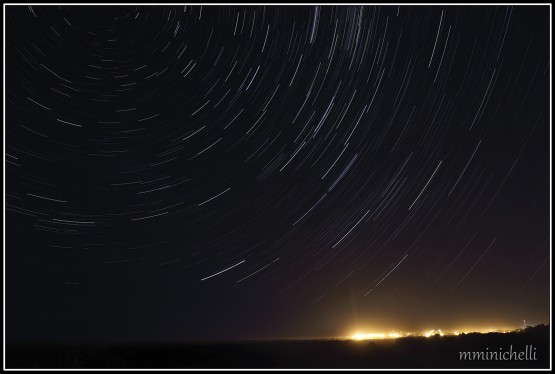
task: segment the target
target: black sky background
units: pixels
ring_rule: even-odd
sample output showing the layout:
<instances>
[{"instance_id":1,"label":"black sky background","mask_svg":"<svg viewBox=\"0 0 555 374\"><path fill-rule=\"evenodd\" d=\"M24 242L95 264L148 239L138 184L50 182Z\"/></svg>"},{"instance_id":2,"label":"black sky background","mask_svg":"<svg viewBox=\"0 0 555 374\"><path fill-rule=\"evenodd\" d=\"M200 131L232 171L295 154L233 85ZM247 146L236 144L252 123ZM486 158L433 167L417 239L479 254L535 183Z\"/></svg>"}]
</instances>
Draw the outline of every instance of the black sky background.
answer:
<instances>
[{"instance_id":1,"label":"black sky background","mask_svg":"<svg viewBox=\"0 0 555 374\"><path fill-rule=\"evenodd\" d=\"M549 322L550 197L549 7L516 6L265 6L6 6L6 35L5 129L6 137L6 337L8 341L72 340L97 341L138 341L342 336L361 330L370 331L514 327Z\"/></svg>"}]
</instances>

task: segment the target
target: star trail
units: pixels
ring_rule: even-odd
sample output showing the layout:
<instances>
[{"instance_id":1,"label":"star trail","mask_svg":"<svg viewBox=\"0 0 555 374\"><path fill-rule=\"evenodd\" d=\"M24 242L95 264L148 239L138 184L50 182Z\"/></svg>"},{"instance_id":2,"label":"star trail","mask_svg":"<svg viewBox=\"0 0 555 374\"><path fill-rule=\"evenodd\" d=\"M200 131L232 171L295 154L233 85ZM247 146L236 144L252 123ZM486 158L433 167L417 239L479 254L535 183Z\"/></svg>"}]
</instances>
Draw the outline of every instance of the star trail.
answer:
<instances>
[{"instance_id":1,"label":"star trail","mask_svg":"<svg viewBox=\"0 0 555 374\"><path fill-rule=\"evenodd\" d=\"M549 6L199 6L12 6L5 7L5 233L7 338L14 340L156 340L339 336L357 328L420 330L520 326L523 319L536 323L549 322L550 232L550 81Z\"/></svg>"}]
</instances>

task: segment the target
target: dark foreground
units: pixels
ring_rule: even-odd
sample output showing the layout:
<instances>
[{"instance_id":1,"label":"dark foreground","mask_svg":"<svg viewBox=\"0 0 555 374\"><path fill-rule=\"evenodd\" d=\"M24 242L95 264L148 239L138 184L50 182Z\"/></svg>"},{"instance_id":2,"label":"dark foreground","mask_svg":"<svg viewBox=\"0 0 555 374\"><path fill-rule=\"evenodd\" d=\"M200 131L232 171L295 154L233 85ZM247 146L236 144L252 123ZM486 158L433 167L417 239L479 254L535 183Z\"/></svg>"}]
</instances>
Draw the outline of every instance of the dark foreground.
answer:
<instances>
[{"instance_id":1,"label":"dark foreground","mask_svg":"<svg viewBox=\"0 0 555 374\"><path fill-rule=\"evenodd\" d=\"M550 350L549 327L539 326L525 331L509 333L469 334L456 336L405 338L394 340L365 341L326 340L275 341L167 344L146 345L142 344L97 346L68 344L10 345L6 346L6 368L371 368L549 368L550 363L549 354ZM512 360L486 359L460 360L460 352L509 352L512 345ZM518 353L528 350L527 358L523 353L518 361Z\"/></svg>"}]
</instances>

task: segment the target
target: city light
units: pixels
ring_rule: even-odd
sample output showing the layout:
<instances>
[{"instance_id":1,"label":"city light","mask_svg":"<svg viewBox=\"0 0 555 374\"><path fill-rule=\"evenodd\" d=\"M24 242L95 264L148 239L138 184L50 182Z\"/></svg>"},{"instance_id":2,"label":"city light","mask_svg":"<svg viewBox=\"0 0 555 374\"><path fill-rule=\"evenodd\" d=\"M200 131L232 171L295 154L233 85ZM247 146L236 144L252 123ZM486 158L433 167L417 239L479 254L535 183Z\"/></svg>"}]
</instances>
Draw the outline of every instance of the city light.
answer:
<instances>
[{"instance_id":1,"label":"city light","mask_svg":"<svg viewBox=\"0 0 555 374\"><path fill-rule=\"evenodd\" d=\"M449 331L451 330L435 329L427 330L420 332L399 332L395 331L387 333L364 333L358 332L349 337L351 338L349 339L358 341L369 340L394 339L409 337L423 337L428 338L436 336L444 337L445 336L458 336L467 333L478 333L482 334L493 333L510 333L512 330L502 329L497 329L499 330L488 328L490 329L480 330L467 329L463 332L459 330Z\"/></svg>"},{"instance_id":2,"label":"city light","mask_svg":"<svg viewBox=\"0 0 555 374\"><path fill-rule=\"evenodd\" d=\"M386 337L386 335L382 333L374 334L376 333L368 333L366 334L362 333L358 333L353 335L353 339L356 340L366 340L381 339L385 339Z\"/></svg>"}]
</instances>

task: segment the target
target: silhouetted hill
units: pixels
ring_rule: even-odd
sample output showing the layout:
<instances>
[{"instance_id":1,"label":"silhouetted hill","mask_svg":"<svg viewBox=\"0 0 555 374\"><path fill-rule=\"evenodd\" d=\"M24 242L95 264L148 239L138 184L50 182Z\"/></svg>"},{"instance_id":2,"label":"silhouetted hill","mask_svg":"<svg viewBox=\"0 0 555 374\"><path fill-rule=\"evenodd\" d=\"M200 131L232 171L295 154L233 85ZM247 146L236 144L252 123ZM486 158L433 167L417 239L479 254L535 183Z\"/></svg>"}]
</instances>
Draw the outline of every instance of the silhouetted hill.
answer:
<instances>
[{"instance_id":1,"label":"silhouetted hill","mask_svg":"<svg viewBox=\"0 0 555 374\"><path fill-rule=\"evenodd\" d=\"M6 368L13 368L549 368L550 343L548 326L541 325L509 333L467 334L456 336L410 337L391 340L352 341L348 340L312 340L266 341L167 344L138 344L97 346L68 344L10 345L6 346ZM460 360L460 352L515 352L512 357L516 358L518 353L526 350L528 359L516 360L484 359Z\"/></svg>"}]
</instances>

